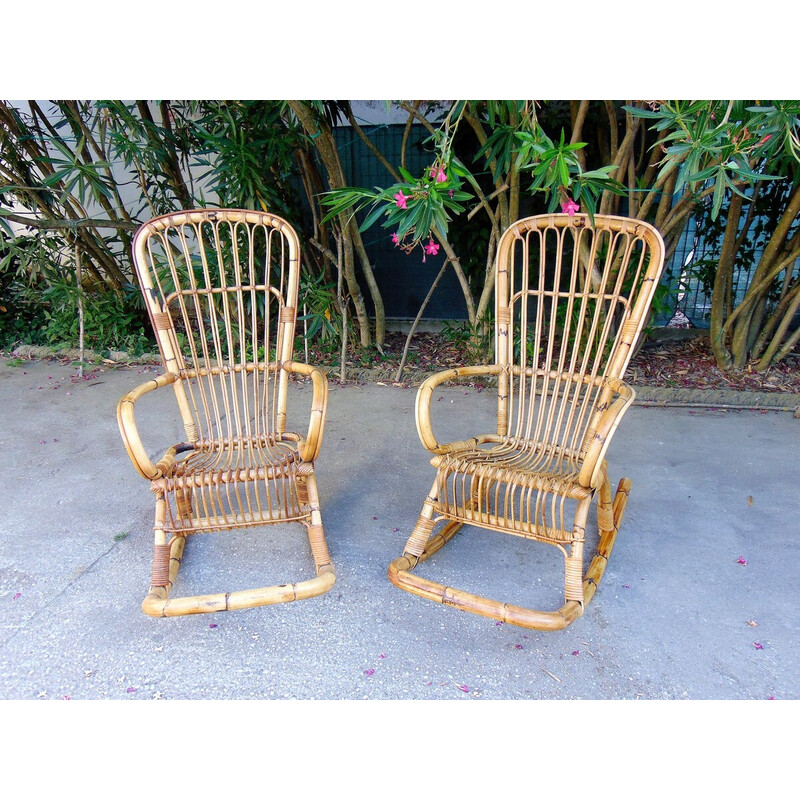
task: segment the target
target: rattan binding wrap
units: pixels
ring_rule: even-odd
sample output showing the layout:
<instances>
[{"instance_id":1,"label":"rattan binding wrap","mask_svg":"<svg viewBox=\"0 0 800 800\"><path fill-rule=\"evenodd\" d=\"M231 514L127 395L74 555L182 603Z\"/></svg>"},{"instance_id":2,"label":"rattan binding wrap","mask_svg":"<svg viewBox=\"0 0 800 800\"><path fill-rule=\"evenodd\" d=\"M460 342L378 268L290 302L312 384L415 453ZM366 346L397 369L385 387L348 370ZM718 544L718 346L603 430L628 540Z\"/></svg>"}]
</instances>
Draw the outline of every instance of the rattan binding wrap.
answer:
<instances>
[{"instance_id":1,"label":"rattan binding wrap","mask_svg":"<svg viewBox=\"0 0 800 800\"><path fill-rule=\"evenodd\" d=\"M324 536L314 466L322 439L327 405L327 381L322 371L293 360L300 268L298 235L284 219L268 213L228 209L208 209L175 213L153 219L138 230L133 241L134 264L162 358L165 373L129 392L117 405L121 435L133 464L156 494L155 543L152 584L142 609L153 616L168 616L252 607L314 596L330 590L336 578ZM307 530L317 577L300 582L249 590L178 598L170 597L188 535L203 532L221 532L276 523L301 523ZM172 385L186 439L168 448L155 464L148 458L133 416L136 404L149 391ZM286 430L289 375L311 380L313 394L308 430L303 434Z\"/></svg>"},{"instance_id":2,"label":"rattan binding wrap","mask_svg":"<svg viewBox=\"0 0 800 800\"><path fill-rule=\"evenodd\" d=\"M503 234L498 248L495 285L495 363L448 370L425 380L417 395L416 424L422 444L434 455L431 462L438 474L402 556L392 562L387 573L395 585L418 595L499 620L534 629L562 629L580 616L595 592L612 549L630 490L630 480L622 479L612 500L605 456L615 430L635 395L622 379L644 326L663 267L664 249L660 234L647 223L622 217L551 214L520 219ZM412 570L447 543L466 524L553 545L564 554L564 605L556 610L532 610L472 594L422 578ZM440 443L433 432L430 401L436 388L449 380L494 375L498 383L497 428L458 442ZM588 569L583 573L583 552L589 508L595 498L598 506L599 543Z\"/></svg>"}]
</instances>

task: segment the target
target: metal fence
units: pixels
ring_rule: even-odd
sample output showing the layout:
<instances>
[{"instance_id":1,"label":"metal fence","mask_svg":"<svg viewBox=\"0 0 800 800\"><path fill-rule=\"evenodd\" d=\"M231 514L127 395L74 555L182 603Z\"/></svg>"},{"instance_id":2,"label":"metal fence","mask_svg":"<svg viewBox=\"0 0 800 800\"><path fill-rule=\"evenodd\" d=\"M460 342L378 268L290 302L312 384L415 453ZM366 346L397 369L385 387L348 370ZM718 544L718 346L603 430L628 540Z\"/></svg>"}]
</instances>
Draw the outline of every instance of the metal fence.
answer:
<instances>
[{"instance_id":1,"label":"metal fence","mask_svg":"<svg viewBox=\"0 0 800 800\"><path fill-rule=\"evenodd\" d=\"M675 314L682 315L695 327L706 328L710 326L711 300L711 287L705 286L698 267L708 258L714 258L719 251L721 243L721 235L703 230L702 215L689 217L687 225L670 261L665 268L663 281L670 290L671 310L658 316L655 321L657 325L666 325ZM737 306L744 298L748 289L764 248L756 245L747 263L740 263L735 267L732 281L733 307ZM796 277L800 271L800 258L793 264L792 273ZM741 221L739 234L745 221Z\"/></svg>"}]
</instances>

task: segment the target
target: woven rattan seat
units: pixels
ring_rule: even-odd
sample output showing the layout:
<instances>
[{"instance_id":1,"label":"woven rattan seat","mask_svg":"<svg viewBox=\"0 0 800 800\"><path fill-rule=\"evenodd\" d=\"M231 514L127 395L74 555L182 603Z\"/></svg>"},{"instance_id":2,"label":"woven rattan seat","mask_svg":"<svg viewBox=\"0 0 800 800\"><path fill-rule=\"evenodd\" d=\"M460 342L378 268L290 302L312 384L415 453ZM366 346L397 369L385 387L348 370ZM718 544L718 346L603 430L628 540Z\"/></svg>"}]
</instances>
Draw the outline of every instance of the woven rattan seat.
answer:
<instances>
[{"instance_id":1,"label":"woven rattan seat","mask_svg":"<svg viewBox=\"0 0 800 800\"><path fill-rule=\"evenodd\" d=\"M612 498L605 456L615 430L635 395L622 379L643 327L663 268L663 241L655 228L643 222L619 217L554 214L520 219L503 234L497 251L495 292L495 363L451 369L428 378L419 389L416 407L417 428L423 445L432 452L436 478L402 556L390 563L389 580L407 591L468 611L533 629L561 629L579 617L594 595L615 542L631 483L623 478ZM465 524L550 544L562 550L565 561L564 605L555 610L532 610L449 587L420 576L415 568L448 543ZM448 443L438 442L431 421L431 398L436 388L450 380L480 378L497 380L497 432ZM589 568L583 573L583 555L590 505L596 498L599 541Z\"/></svg>"},{"instance_id":2,"label":"woven rattan seat","mask_svg":"<svg viewBox=\"0 0 800 800\"><path fill-rule=\"evenodd\" d=\"M274 443L270 446L249 440L211 449L192 450L186 459L177 463L162 478L152 481L152 488L164 491L167 508L164 530L171 532L195 529L220 531L262 524L263 519L282 519L286 521L303 521L304 513L297 494L297 481L302 469L294 443ZM188 489L194 494L194 503L205 509L205 516L200 518L182 503L181 499Z\"/></svg>"},{"instance_id":3,"label":"woven rattan seat","mask_svg":"<svg viewBox=\"0 0 800 800\"><path fill-rule=\"evenodd\" d=\"M134 261L146 306L158 341L165 373L128 393L118 404L118 418L122 437L132 461L156 495L155 550L150 591L142 606L147 615L167 616L246 608L310 597L330 590L336 578L324 536L314 466L323 433L327 401L327 381L321 370L293 361L300 270L299 243L295 231L285 220L267 213L226 209L183 211L155 218L140 228L133 241ZM298 523L306 526L317 577L263 588L177 598L171 596L188 535L254 528L275 523ZM155 464L142 445L134 414L136 403L150 391L172 385L186 439L169 447ZM286 430L290 377L311 382L312 398L307 434Z\"/></svg>"}]
</instances>

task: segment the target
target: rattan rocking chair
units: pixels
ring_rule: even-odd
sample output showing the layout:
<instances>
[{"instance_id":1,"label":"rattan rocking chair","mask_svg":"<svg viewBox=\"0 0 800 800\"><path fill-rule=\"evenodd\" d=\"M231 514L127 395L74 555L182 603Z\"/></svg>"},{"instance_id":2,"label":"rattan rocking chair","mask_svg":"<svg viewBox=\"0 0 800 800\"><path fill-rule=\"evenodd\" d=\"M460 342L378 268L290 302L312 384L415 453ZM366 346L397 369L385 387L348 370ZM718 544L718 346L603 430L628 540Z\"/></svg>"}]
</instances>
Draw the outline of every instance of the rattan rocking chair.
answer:
<instances>
[{"instance_id":1,"label":"rattan rocking chair","mask_svg":"<svg viewBox=\"0 0 800 800\"><path fill-rule=\"evenodd\" d=\"M658 232L647 223L619 217L554 214L520 219L503 234L498 248L495 283L495 364L451 369L428 378L418 390L415 419L422 444L432 453L437 475L403 555L392 562L387 573L391 582L402 589L457 608L527 628L549 630L564 628L580 616L596 592L617 535L632 482L622 478L612 499L605 454L621 418L635 397L622 378L645 323L663 267L663 242ZM449 542L465 524L555 545L565 557L565 603L559 610L541 611L489 599L422 578L412 570ZM498 384L497 433L482 433L464 441L439 443L431 425L431 399L435 389L448 380L495 375ZM583 575L583 552L591 502L597 497L598 546L587 571Z\"/></svg>"},{"instance_id":2,"label":"rattan rocking chair","mask_svg":"<svg viewBox=\"0 0 800 800\"><path fill-rule=\"evenodd\" d=\"M133 241L134 264L163 361L164 373L129 392L118 404L118 422L129 457L156 495L154 563L150 590L141 607L150 616L169 616L248 608L311 597L329 591L336 579L324 535L314 468L323 433L328 393L326 376L318 369L293 361L300 269L298 236L286 221L269 213L221 209L187 211L154 218L138 230ZM242 591L170 598L188 534L227 531L274 523L302 523L307 529L317 576L300 582ZM155 464L149 458L136 428L134 405L150 391L169 385L173 387L186 439L170 447ZM287 398L290 375L312 380L310 420L306 436L287 431Z\"/></svg>"}]
</instances>

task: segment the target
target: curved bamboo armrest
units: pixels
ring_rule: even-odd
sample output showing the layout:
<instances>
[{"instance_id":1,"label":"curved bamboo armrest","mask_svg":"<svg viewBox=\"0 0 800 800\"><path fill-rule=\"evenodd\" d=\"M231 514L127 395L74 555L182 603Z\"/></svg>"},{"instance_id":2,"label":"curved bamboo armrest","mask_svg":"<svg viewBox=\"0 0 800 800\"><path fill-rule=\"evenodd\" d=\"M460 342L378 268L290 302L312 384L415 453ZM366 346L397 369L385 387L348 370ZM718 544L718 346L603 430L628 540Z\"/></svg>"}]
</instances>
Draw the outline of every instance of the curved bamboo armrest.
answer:
<instances>
[{"instance_id":1,"label":"curved bamboo armrest","mask_svg":"<svg viewBox=\"0 0 800 800\"><path fill-rule=\"evenodd\" d=\"M620 379L608 379L605 384L614 394L607 407L599 413L593 433L590 433L590 440L578 479L581 486L596 488L599 484L602 477L602 467L608 447L615 431L622 417L635 398L635 391Z\"/></svg>"},{"instance_id":2,"label":"curved bamboo armrest","mask_svg":"<svg viewBox=\"0 0 800 800\"><path fill-rule=\"evenodd\" d=\"M155 466L148 456L144 448L135 422L134 409L135 403L144 395L154 390L173 383L180 377L174 373L167 372L154 379L141 384L126 394L119 402L117 408L117 417L120 430L127 452L138 472L146 479L153 480L162 477L169 469L174 461L178 446L170 448L158 462Z\"/></svg>"},{"instance_id":3,"label":"curved bamboo armrest","mask_svg":"<svg viewBox=\"0 0 800 800\"><path fill-rule=\"evenodd\" d=\"M423 382L418 391L416 400L415 415L418 434L423 445L428 450L436 454L445 454L458 449L463 449L487 441L493 441L500 440L493 436L482 436L462 442L439 443L433 432L430 415L431 401L434 390L444 382L458 378L482 375L500 375L503 371L503 367L499 365L479 365L455 368L443 371L431 376Z\"/></svg>"},{"instance_id":4,"label":"curved bamboo armrest","mask_svg":"<svg viewBox=\"0 0 800 800\"><path fill-rule=\"evenodd\" d=\"M328 383L326 375L318 368L299 362L284 362L282 368L289 372L296 373L307 377L311 376L313 390L312 405L307 436L298 442L298 453L303 462L312 462L316 460L320 450L324 430L328 393Z\"/></svg>"}]
</instances>

